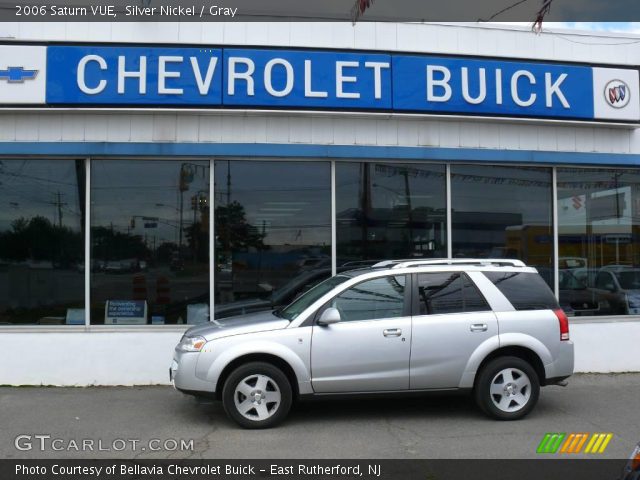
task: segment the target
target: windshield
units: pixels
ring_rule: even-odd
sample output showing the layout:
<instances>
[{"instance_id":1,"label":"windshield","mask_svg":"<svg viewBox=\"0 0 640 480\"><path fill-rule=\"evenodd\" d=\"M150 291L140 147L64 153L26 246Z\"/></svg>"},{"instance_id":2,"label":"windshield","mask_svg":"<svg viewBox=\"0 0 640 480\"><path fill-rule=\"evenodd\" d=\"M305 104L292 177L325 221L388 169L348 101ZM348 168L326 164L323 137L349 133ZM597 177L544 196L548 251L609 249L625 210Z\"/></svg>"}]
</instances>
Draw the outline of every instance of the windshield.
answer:
<instances>
[{"instance_id":1,"label":"windshield","mask_svg":"<svg viewBox=\"0 0 640 480\"><path fill-rule=\"evenodd\" d=\"M292 322L296 317L317 300L335 287L348 280L350 277L338 275L330 278L320 283L299 297L293 302L278 313L279 316Z\"/></svg>"},{"instance_id":2,"label":"windshield","mask_svg":"<svg viewBox=\"0 0 640 480\"><path fill-rule=\"evenodd\" d=\"M632 270L630 271L626 271L616 272L615 274L622 289L631 290L640 289L640 270Z\"/></svg>"}]
</instances>

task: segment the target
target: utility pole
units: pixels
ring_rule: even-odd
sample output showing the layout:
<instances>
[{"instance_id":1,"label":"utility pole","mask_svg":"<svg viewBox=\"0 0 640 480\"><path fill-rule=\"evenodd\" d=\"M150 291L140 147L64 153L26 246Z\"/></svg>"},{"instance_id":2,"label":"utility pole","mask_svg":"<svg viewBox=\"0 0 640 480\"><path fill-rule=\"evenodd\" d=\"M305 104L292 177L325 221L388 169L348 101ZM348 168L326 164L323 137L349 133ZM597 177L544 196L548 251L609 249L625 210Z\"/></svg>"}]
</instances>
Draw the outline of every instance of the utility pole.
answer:
<instances>
[{"instance_id":1,"label":"utility pole","mask_svg":"<svg viewBox=\"0 0 640 480\"><path fill-rule=\"evenodd\" d=\"M62 207L67 205L67 203L62 201L63 194L59 191L55 194L55 200L49 203L57 207L58 226L61 228L62 226L62 220L63 216Z\"/></svg>"}]
</instances>

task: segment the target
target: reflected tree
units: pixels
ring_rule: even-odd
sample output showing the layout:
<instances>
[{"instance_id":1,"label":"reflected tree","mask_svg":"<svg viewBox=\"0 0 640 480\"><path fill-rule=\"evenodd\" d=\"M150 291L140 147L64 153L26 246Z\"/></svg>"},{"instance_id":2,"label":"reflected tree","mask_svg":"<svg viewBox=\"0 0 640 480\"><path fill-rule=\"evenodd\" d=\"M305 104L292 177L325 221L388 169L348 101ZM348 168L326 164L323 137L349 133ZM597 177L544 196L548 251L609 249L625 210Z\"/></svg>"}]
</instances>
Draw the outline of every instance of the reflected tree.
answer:
<instances>
[{"instance_id":1,"label":"reflected tree","mask_svg":"<svg viewBox=\"0 0 640 480\"><path fill-rule=\"evenodd\" d=\"M215 208L215 213L216 235L224 251L246 251L250 248L254 248L258 250L266 250L270 247L263 242L266 236L266 232L260 232L258 228L248 223L244 206L237 201L233 201L227 205L221 205Z\"/></svg>"},{"instance_id":2,"label":"reflected tree","mask_svg":"<svg viewBox=\"0 0 640 480\"><path fill-rule=\"evenodd\" d=\"M12 221L10 230L0 233L0 257L14 261L50 261L57 266L65 268L81 261L83 252L83 238L81 233L75 231L68 227L56 225L46 218L41 216L36 216L29 219L23 217Z\"/></svg>"}]
</instances>

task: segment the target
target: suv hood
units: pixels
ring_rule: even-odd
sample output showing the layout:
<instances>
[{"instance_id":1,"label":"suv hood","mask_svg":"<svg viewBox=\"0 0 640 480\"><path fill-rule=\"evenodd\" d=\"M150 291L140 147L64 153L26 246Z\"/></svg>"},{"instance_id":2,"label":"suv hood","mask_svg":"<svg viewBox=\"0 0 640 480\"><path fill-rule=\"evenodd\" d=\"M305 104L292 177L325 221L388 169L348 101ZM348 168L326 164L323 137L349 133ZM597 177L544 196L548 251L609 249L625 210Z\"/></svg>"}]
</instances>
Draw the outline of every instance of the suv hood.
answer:
<instances>
[{"instance_id":1,"label":"suv hood","mask_svg":"<svg viewBox=\"0 0 640 480\"><path fill-rule=\"evenodd\" d=\"M220 320L216 320L188 329L184 334L190 336L200 336L204 337L209 341L218 338L234 335L266 331L286 328L290 323L288 320L277 317L270 311L266 311L245 315L230 317Z\"/></svg>"}]
</instances>

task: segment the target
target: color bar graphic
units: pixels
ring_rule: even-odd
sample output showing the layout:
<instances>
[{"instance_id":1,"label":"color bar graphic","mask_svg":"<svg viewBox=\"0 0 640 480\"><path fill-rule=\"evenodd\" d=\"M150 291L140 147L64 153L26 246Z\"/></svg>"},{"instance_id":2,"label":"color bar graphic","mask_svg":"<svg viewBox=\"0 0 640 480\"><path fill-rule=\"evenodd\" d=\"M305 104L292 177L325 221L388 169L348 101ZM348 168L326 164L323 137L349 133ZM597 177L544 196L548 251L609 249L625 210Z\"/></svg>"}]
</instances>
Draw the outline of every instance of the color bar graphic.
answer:
<instances>
[{"instance_id":1,"label":"color bar graphic","mask_svg":"<svg viewBox=\"0 0 640 480\"><path fill-rule=\"evenodd\" d=\"M579 453L585 443L589 437L589 433L571 433L567 438L562 447L559 453L566 453L570 454Z\"/></svg>"},{"instance_id":2,"label":"color bar graphic","mask_svg":"<svg viewBox=\"0 0 640 480\"><path fill-rule=\"evenodd\" d=\"M566 454L576 454L580 453L595 454L603 454L613 437L613 433L568 433L553 432L545 434L536 451L539 454L553 454L557 453ZM586 443L586 448L583 449Z\"/></svg>"},{"instance_id":3,"label":"color bar graphic","mask_svg":"<svg viewBox=\"0 0 640 480\"><path fill-rule=\"evenodd\" d=\"M553 454L557 451L566 435L566 433L546 433L539 445L537 449L537 453L549 454Z\"/></svg>"},{"instance_id":4,"label":"color bar graphic","mask_svg":"<svg viewBox=\"0 0 640 480\"><path fill-rule=\"evenodd\" d=\"M611 433L594 433L586 447L585 453L589 453L593 454L597 453L599 454L603 453L606 449L613 436Z\"/></svg>"}]
</instances>

